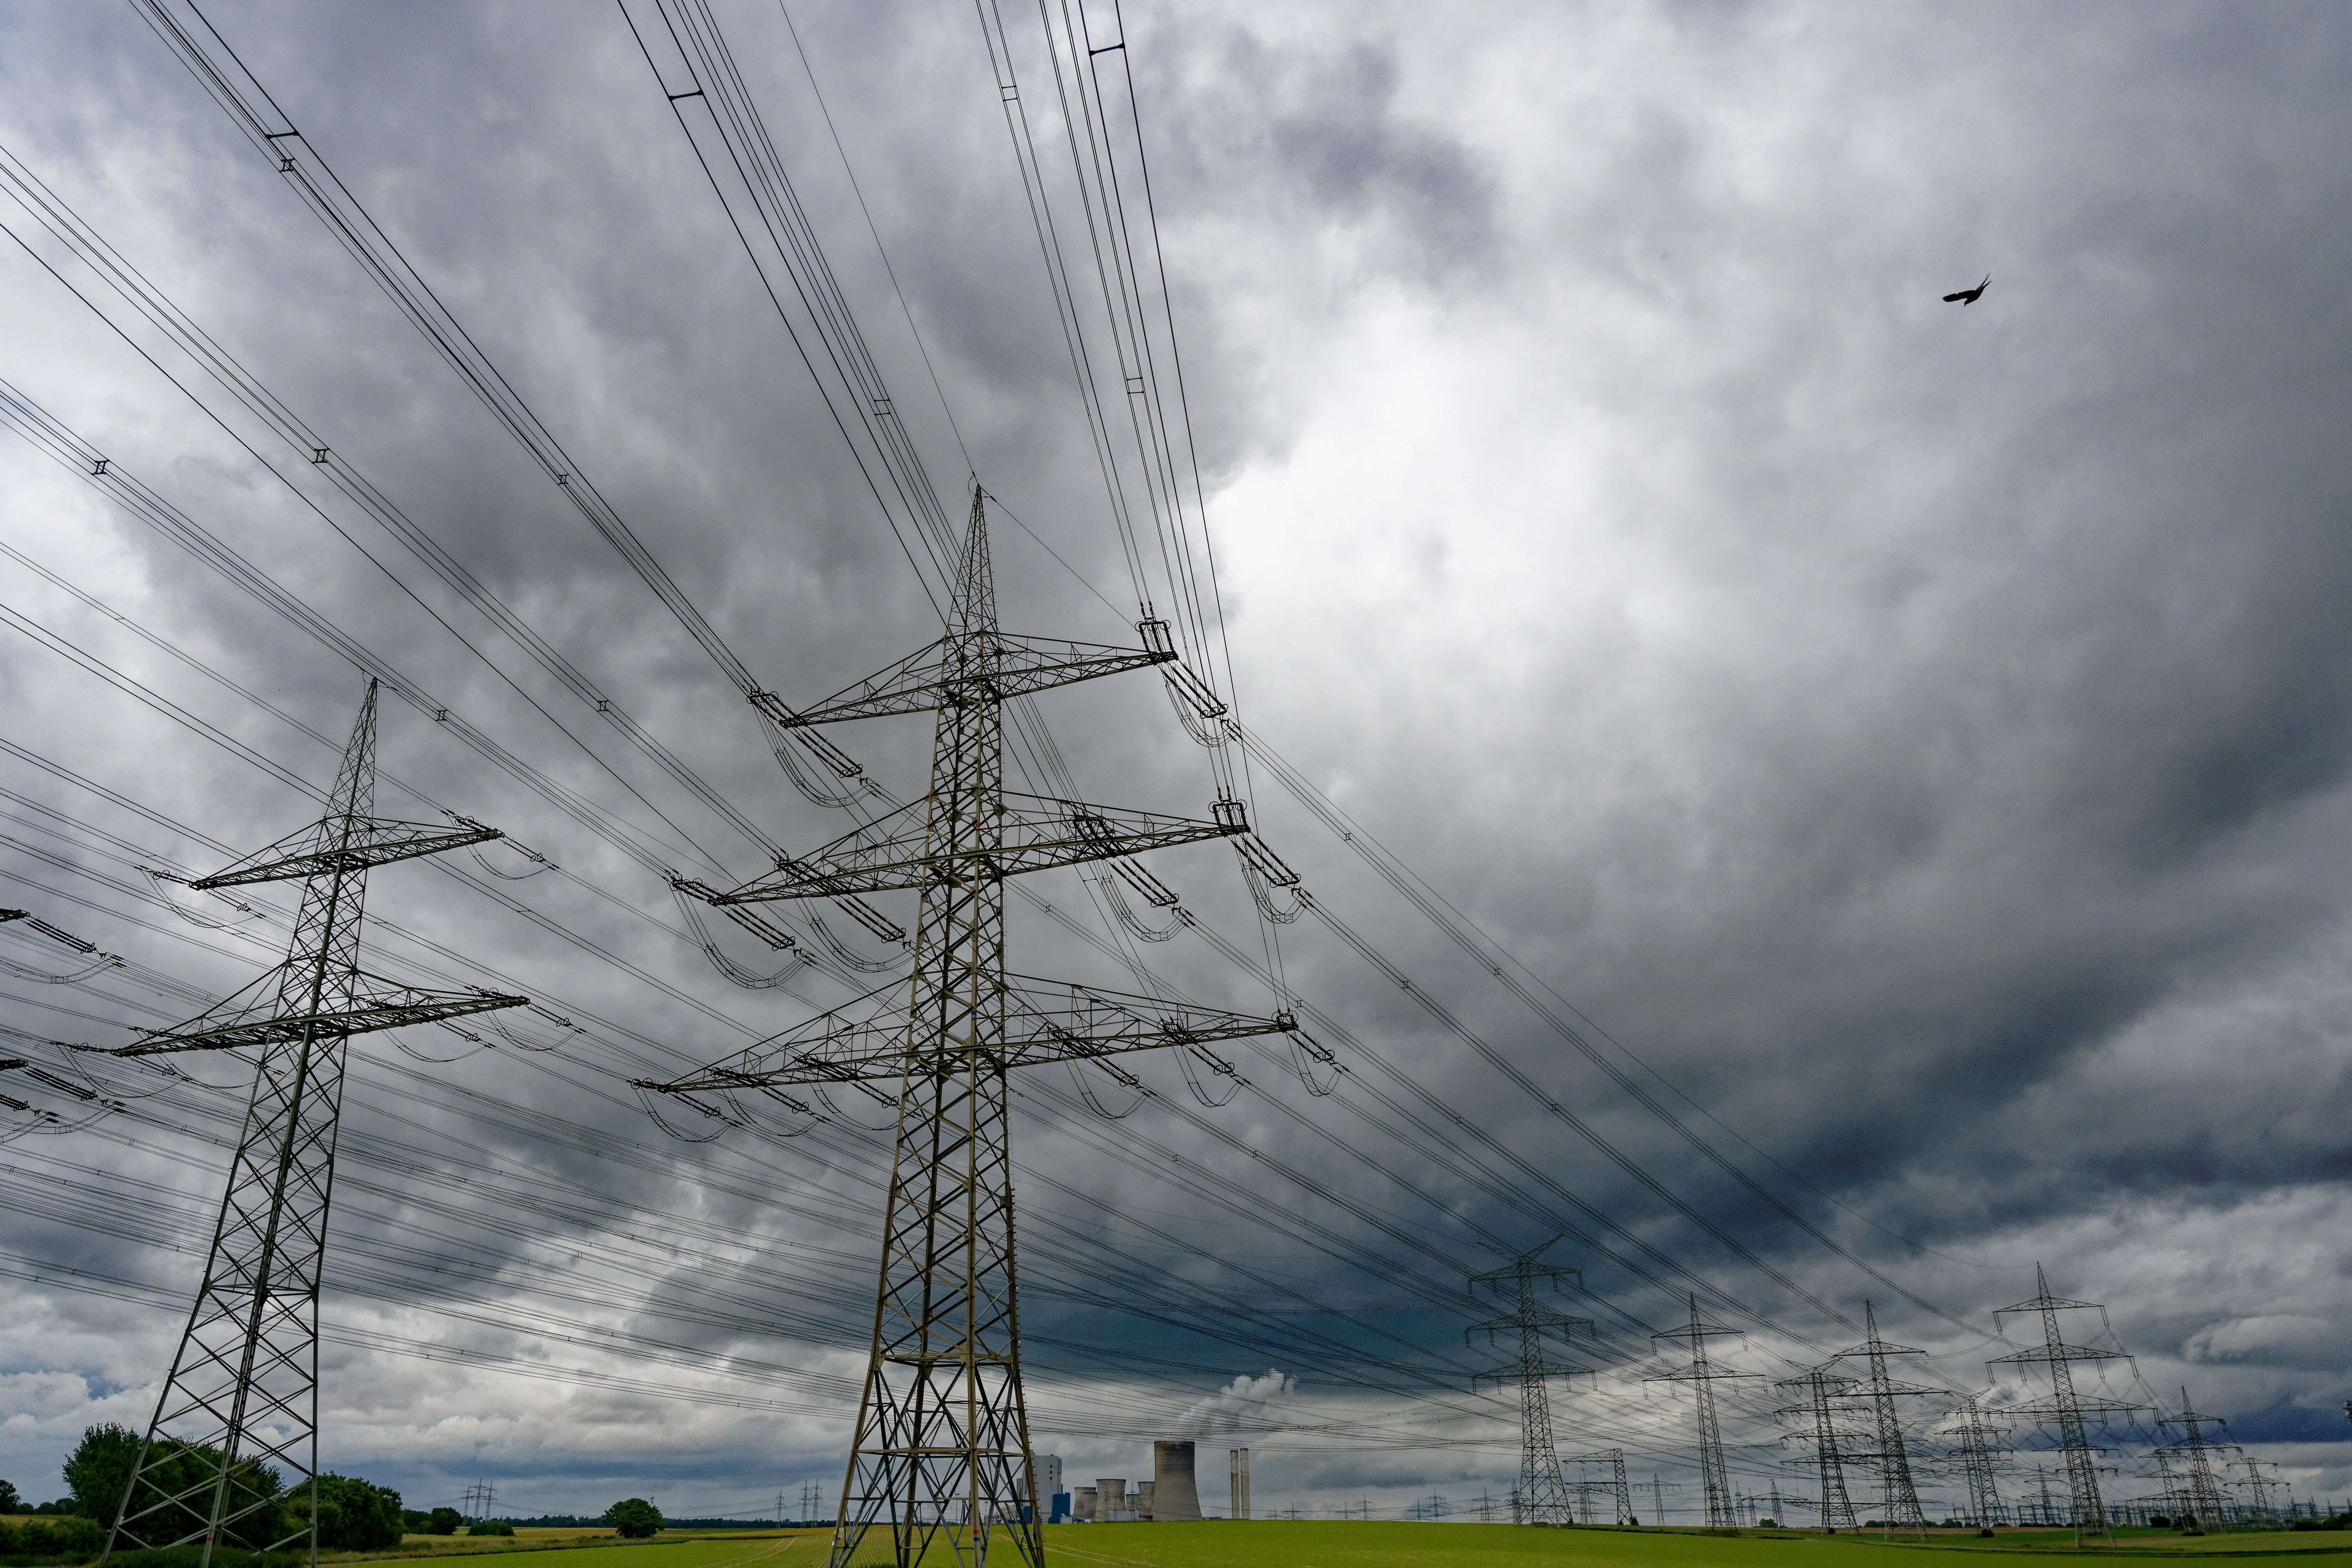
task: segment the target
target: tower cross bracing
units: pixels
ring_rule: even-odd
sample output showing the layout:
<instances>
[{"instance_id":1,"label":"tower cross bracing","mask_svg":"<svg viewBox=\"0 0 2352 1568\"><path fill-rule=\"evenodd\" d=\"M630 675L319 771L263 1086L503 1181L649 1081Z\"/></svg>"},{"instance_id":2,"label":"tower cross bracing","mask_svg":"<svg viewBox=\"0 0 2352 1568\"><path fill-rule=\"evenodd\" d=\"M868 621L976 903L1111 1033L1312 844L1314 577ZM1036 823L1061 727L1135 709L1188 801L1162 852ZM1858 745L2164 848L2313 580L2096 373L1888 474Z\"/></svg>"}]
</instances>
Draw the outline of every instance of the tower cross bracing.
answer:
<instances>
[{"instance_id":1,"label":"tower cross bracing","mask_svg":"<svg viewBox=\"0 0 2352 1568\"><path fill-rule=\"evenodd\" d=\"M321 820L191 886L200 889L297 879L304 884L287 956L272 972L202 1016L108 1053L129 1058L243 1047L258 1051L254 1084L195 1300L113 1521L105 1552L200 1544L204 1568L221 1546L317 1555L318 1326L320 1285L348 1039L354 1035L527 1005L528 998L484 992L432 992L394 984L359 968L366 876L372 867L499 838L497 830L474 826L456 830L373 816L377 684L371 680Z\"/></svg>"},{"instance_id":2,"label":"tower cross bracing","mask_svg":"<svg viewBox=\"0 0 2352 1568\"><path fill-rule=\"evenodd\" d=\"M1165 647L1132 649L1014 636L998 628L983 493L975 488L942 637L866 680L803 710L766 697L762 715L784 729L926 710L937 715L930 787L924 799L712 899L722 906L912 889L919 893L911 975L898 1002L888 987L679 1079L642 1087L678 1095L782 1094L791 1086L897 1082L898 1106L871 1346L829 1561L836 1568L858 1559L870 1533L887 1531L887 1562L984 1564L1000 1545L1031 1568L1042 1563L1042 1532L1021 1376L1006 1073L1013 1068L1291 1030L1290 1015L1261 1017L1007 974L1003 884L1008 877L1248 831L1239 802L1222 798L1208 823L1010 794L1004 789L1002 704L1009 699L1174 658Z\"/></svg>"}]
</instances>

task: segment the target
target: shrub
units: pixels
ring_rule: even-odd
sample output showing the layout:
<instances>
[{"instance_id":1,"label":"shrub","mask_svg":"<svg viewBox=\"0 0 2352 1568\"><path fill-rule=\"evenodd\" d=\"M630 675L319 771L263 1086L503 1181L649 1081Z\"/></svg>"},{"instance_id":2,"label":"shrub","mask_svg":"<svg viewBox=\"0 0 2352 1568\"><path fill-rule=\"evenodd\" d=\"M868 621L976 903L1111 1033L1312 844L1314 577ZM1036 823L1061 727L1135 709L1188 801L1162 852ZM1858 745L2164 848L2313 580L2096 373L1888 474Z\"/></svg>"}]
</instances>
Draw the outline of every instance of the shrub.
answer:
<instances>
[{"instance_id":1,"label":"shrub","mask_svg":"<svg viewBox=\"0 0 2352 1568\"><path fill-rule=\"evenodd\" d=\"M614 1503L605 1512L601 1521L626 1539L643 1539L651 1537L663 1528L663 1516L652 1504L642 1499L632 1498Z\"/></svg>"},{"instance_id":2,"label":"shrub","mask_svg":"<svg viewBox=\"0 0 2352 1568\"><path fill-rule=\"evenodd\" d=\"M470 1536L497 1536L512 1537L515 1533L513 1524L502 1520L483 1520L473 1524L467 1532Z\"/></svg>"},{"instance_id":3,"label":"shrub","mask_svg":"<svg viewBox=\"0 0 2352 1568\"><path fill-rule=\"evenodd\" d=\"M454 1535L464 1518L455 1508L438 1507L432 1510L427 1517L425 1528L427 1533L438 1536Z\"/></svg>"},{"instance_id":4,"label":"shrub","mask_svg":"<svg viewBox=\"0 0 2352 1568\"><path fill-rule=\"evenodd\" d=\"M36 1521L16 1529L0 1524L0 1554L16 1559L83 1563L98 1556L104 1547L109 1531L92 1520L77 1516Z\"/></svg>"}]
</instances>

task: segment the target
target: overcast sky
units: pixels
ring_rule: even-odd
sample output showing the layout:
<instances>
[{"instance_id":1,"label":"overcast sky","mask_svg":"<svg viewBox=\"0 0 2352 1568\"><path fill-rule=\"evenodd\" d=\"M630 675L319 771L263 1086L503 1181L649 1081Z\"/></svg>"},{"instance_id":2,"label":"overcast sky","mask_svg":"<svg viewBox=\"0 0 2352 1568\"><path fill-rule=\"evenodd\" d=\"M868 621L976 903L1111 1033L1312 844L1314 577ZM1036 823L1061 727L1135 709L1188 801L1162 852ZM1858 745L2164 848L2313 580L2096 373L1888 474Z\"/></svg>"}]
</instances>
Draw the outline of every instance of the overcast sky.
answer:
<instances>
[{"instance_id":1,"label":"overcast sky","mask_svg":"<svg viewBox=\"0 0 2352 1568\"><path fill-rule=\"evenodd\" d=\"M1155 1094L1117 1123L1050 1068L1024 1085L1017 1121L1034 1428L1076 1478L1149 1473L1149 1437L1258 1448L1261 1507L1503 1491L1517 1471L1514 1405L1470 1389L1464 1276L1575 1226L1599 1374L1555 1390L1564 1443L1624 1447L1695 1503L1686 1403L1644 1375L1694 1278L1747 1334L1731 1363L1778 1378L1883 1326L1952 1390L1981 1389L2036 1263L2061 1294L2108 1304L2106 1391L2177 1409L2180 1387L2307 1494L2352 1488L2352 25L2339 6L1129 5L1130 48L1243 717L1313 784L1555 991L1668 1127L1256 771L1259 821L1318 901L1413 982L1387 979L1313 915L1278 930L1290 983L1331 1019L1338 1092L1269 1049L1234 1053L1247 1085L1221 1109L1166 1060L1138 1067ZM358 1043L329 1299L324 1462L399 1486L415 1507L493 1481L504 1509L759 1512L838 1479L871 1294L883 1142L856 1106L794 1125L668 1138L623 1080L683 1069L852 993L815 973L797 996L733 987L677 934L659 879L412 706L387 702L385 812L496 823L556 873L505 849L378 873L370 963L421 984L461 975L413 932L514 980L560 1014L478 1047L436 1030ZM617 8L590 4L208 7L220 33L762 682L790 701L833 690L937 635L937 622ZM0 144L534 628L764 831L814 847L846 825L780 775L751 713L675 617L585 523L129 7L0 4ZM298 826L315 809L285 783L36 639L31 627L322 785L363 677L133 517L78 470L0 430L0 897L147 968L225 994L259 971L283 927L173 914L137 865L201 871ZM1133 638L1118 542L978 24L965 7L902 4L794 6L873 232L771 0L713 7L929 471L958 513L968 465L1009 510L995 524L1007 626L1085 638ZM277 441L18 206L0 200L0 378L529 766L738 878L755 850ZM206 1087L110 1082L155 1093L0 1147L0 1474L44 1499L93 1420L143 1426L168 1363L233 1135L241 1064L191 1065ZM1079 784L1100 801L1203 816L1213 783L1147 674L1043 700ZM194 1010L26 937L1 950L0 1023L36 1039L112 1043ZM1227 850L1169 850L1152 861L1207 926L1263 952ZM1185 933L1145 948L1154 968L1209 1000L1268 1005L1265 987ZM1801 1489L1759 1389L1738 1394L1729 1431L1744 1488ZM1016 912L1015 969L1126 978L1048 918ZM838 736L901 796L923 787L919 719ZM1037 890L1099 929L1069 873Z\"/></svg>"}]
</instances>

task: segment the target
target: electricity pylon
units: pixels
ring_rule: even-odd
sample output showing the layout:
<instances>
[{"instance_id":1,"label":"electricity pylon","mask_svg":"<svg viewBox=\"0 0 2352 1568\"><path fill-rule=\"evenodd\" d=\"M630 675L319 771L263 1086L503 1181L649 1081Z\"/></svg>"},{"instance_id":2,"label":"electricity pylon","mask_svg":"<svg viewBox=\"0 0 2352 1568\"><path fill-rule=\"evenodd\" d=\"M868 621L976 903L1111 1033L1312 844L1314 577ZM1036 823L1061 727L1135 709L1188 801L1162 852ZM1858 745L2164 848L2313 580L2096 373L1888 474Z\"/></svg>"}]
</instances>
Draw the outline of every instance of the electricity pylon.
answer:
<instances>
[{"instance_id":1,"label":"electricity pylon","mask_svg":"<svg viewBox=\"0 0 2352 1568\"><path fill-rule=\"evenodd\" d=\"M805 710L763 702L762 711L785 729L935 710L938 720L929 795L713 900L724 905L919 889L912 975L902 1005L890 986L653 1090L721 1097L805 1085L898 1082L898 1113L871 1349L831 1552L834 1568L847 1564L870 1530L887 1525L899 1568L914 1568L937 1540L956 1563L984 1564L997 1535L1031 1568L1042 1562L1042 1534L1020 1368L1007 1069L1293 1030L1288 1013L1268 1019L1006 973L1003 885L1008 877L1248 831L1241 802L1220 798L1208 823L1009 794L1003 787L1001 704L1010 698L1172 659L1175 654L1017 636L998 629L982 493L975 489L942 637Z\"/></svg>"},{"instance_id":2,"label":"electricity pylon","mask_svg":"<svg viewBox=\"0 0 2352 1568\"><path fill-rule=\"evenodd\" d=\"M2199 1414L2190 1405L2184 1386L2182 1410L2176 1415L2160 1417L2158 1425L2178 1427L2183 1434L2181 1439L2157 1450L2160 1460L2166 1454L2178 1455L2186 1466L2182 1495L2200 1529L2227 1530L2229 1513L2210 1457L2214 1451L2233 1446L2207 1442L2205 1436L2206 1425L2227 1426L2222 1418Z\"/></svg>"},{"instance_id":3,"label":"electricity pylon","mask_svg":"<svg viewBox=\"0 0 2352 1568\"><path fill-rule=\"evenodd\" d=\"M1485 1285L1511 1304L1512 1311L1470 1327L1465 1336L1486 1331L1491 1345L1496 1333L1515 1332L1517 1344L1517 1360L1492 1372L1473 1374L1474 1390L1482 1382L1516 1383L1519 1389L1522 1432L1522 1458L1515 1523L1567 1524L1577 1522L1575 1496L1564 1479L1554 1443L1549 1397L1549 1377L1589 1372L1591 1368L1550 1359L1546 1352L1546 1335L1570 1339L1578 1326L1591 1331L1591 1321L1571 1317L1542 1304L1537 1297L1539 1283L1557 1290L1564 1278L1581 1285L1579 1272L1537 1261L1549 1241L1498 1268L1469 1277L1472 1291Z\"/></svg>"},{"instance_id":4,"label":"electricity pylon","mask_svg":"<svg viewBox=\"0 0 2352 1568\"><path fill-rule=\"evenodd\" d=\"M1842 1397L1870 1402L1875 1422L1876 1451L1864 1454L1847 1453L1846 1459L1872 1461L1881 1478L1885 1527L1889 1533L1898 1526L1925 1535L1925 1520L1911 1472L1908 1454L1895 1402L1896 1397L1937 1394L1941 1390L1892 1379L1886 1365L1889 1355L1925 1356L1926 1352L1885 1342L1876 1331L1873 1305L1865 1300L1865 1342L1836 1354L1832 1361L1861 1359L1868 1368L1864 1379Z\"/></svg>"},{"instance_id":5,"label":"electricity pylon","mask_svg":"<svg viewBox=\"0 0 2352 1568\"><path fill-rule=\"evenodd\" d=\"M2043 1270L2037 1262L2037 1297L1996 1311L1995 1318L2010 1313L2038 1312L2044 1331L2044 1344L1990 1361L1988 1365L2041 1365L2052 1382L2052 1398L2010 1407L2012 1413L2030 1415L2057 1425L2077 1540L2085 1532L2107 1532L2095 1457L2100 1450L2088 1442L2084 1412L2100 1415L2126 1413L2144 1407L2100 1396L2083 1397L2075 1390L2071 1368L2074 1363L2130 1359L2125 1352L2065 1343L2061 1333L2057 1314L2063 1310L2089 1310L2105 1313L2101 1305L2052 1296Z\"/></svg>"},{"instance_id":6,"label":"electricity pylon","mask_svg":"<svg viewBox=\"0 0 2352 1568\"><path fill-rule=\"evenodd\" d=\"M286 960L209 1012L109 1053L131 1058L197 1050L251 1048L259 1054L253 1089L196 1300L114 1521L105 1553L203 1542L202 1565L223 1545L317 1553L318 1311L333 1163L350 1037L528 1004L521 995L420 991L364 973L358 965L367 868L501 837L478 826L456 830L373 816L377 685L372 679L321 820L191 886L202 889L299 879L304 885Z\"/></svg>"},{"instance_id":7,"label":"electricity pylon","mask_svg":"<svg viewBox=\"0 0 2352 1568\"><path fill-rule=\"evenodd\" d=\"M1589 1485L1595 1490L1605 1490L1612 1496L1615 1505L1615 1523L1624 1525L1634 1516L1622 1448L1612 1448L1590 1454L1569 1456L1565 1463L1607 1465L1612 1468L1612 1479L1606 1482L1579 1483L1580 1488Z\"/></svg>"},{"instance_id":8,"label":"electricity pylon","mask_svg":"<svg viewBox=\"0 0 2352 1568\"><path fill-rule=\"evenodd\" d=\"M1701 1474L1709 1527L1736 1528L1738 1504L1728 1480L1717 1416L1714 1383L1726 1379L1761 1377L1759 1373L1722 1370L1715 1367L1706 1350L1706 1334L1733 1334L1740 1331L1702 1322L1694 1294L1690 1298L1690 1321L1688 1327L1654 1333L1654 1339L1686 1342L1691 1358L1690 1366L1675 1373L1650 1375L1645 1381L1673 1381L1691 1384L1695 1397Z\"/></svg>"},{"instance_id":9,"label":"electricity pylon","mask_svg":"<svg viewBox=\"0 0 2352 1568\"><path fill-rule=\"evenodd\" d=\"M2004 1462L2006 1428L1987 1420L1975 1394L1969 1394L1939 1430L1943 1435L1958 1437L1969 1501L1969 1522L1982 1528L2006 1522L2007 1509L2000 1495L1996 1469Z\"/></svg>"},{"instance_id":10,"label":"electricity pylon","mask_svg":"<svg viewBox=\"0 0 2352 1568\"><path fill-rule=\"evenodd\" d=\"M1792 1434L1796 1440L1813 1444L1819 1481L1818 1509L1823 1530L1859 1528L1843 1475L1848 1458L1834 1401L1849 1397L1856 1386L1853 1380L1834 1373L1827 1363L1777 1384L1777 1387L1803 1391L1801 1402L1780 1409L1776 1415L1809 1417L1811 1430Z\"/></svg>"}]
</instances>

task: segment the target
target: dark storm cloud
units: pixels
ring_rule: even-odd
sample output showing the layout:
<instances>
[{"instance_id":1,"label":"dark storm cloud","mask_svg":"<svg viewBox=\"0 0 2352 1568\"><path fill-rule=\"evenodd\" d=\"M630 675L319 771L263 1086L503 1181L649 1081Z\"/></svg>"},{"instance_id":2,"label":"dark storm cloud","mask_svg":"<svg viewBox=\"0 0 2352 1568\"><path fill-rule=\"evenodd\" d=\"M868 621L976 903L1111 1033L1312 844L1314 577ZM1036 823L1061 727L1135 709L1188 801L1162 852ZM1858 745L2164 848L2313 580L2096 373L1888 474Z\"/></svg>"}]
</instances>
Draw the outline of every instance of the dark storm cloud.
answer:
<instances>
[{"instance_id":1,"label":"dark storm cloud","mask_svg":"<svg viewBox=\"0 0 2352 1568\"><path fill-rule=\"evenodd\" d=\"M2342 80L2350 30L2326 8L1990 11L1959 33L1929 9L1603 8L1461 17L1253 9L1132 16L1137 78L1253 722L1662 1076L1789 1168L1785 1176L1686 1104L1677 1110L1785 1201L1918 1295L1978 1325L2030 1290L2032 1260L2065 1291L2111 1302L2152 1381L2193 1389L2324 1485L2345 1475L2312 1388L2342 1363L2341 1279L2313 1237L2341 1225L2352 310ZM930 635L928 608L820 406L616 13L562 7L250 8L218 18L401 244L765 681L803 698L830 690ZM739 700L126 12L26 5L9 16L3 139L557 643L771 831L813 844L834 820L779 789ZM1457 1344L1459 1279L1339 1205L1394 1215L1447 1258L1483 1267L1557 1228L1246 1057L1265 1094L1201 1116L1330 1194L1301 1189L1183 1122L1171 1067L1143 1069L1166 1096L1108 1137L1150 1137L1386 1260L1361 1268L1245 1225L1025 1106L1038 1353L1057 1411L1119 1405L1122 1347L1222 1366L1168 1408L1265 1369L1265 1355L1111 1313L1081 1295L1096 1235L1151 1270L1202 1279L1243 1260L1399 1330L1433 1357ZM1116 601L1119 569L979 42L968 17L908 7L794 13L975 466L1031 524ZM579 746L398 595L11 249L1 370L535 763L620 809L627 799ZM513 1382L483 1409L466 1380L348 1352L338 1430L413 1500L456 1491L476 1444L535 1504L587 1507L677 1455L674 1469L751 1506L779 1469L835 1468L840 1424ZM490 1152L518 1171L823 1255L803 1291L779 1293L756 1256L679 1258L614 1321L709 1352L854 1363L873 1149L713 1145L675 1167L516 1140ZM1891 1299L1633 1104L1262 784L1261 815L1321 900L1396 956L1423 989L1728 1234L1848 1315L1872 1295L1891 1331L1979 1381L2001 1349ZM1852 1342L1530 1102L1309 919L1284 933L1291 979L1535 1167L1822 1343ZM5 460L7 539L226 666L329 734L346 726L357 681L20 445ZM238 844L291 826L309 808L19 644L0 658L17 715L5 731ZM748 5L723 16L928 461L951 494L962 466L778 16ZM170 1314L59 1297L9 1341L5 1373L34 1434L5 1462L51 1465L86 1420L139 1421ZM619 1019L686 1060L740 1039L431 874L387 876L376 908ZM421 717L388 713L386 763L628 901L667 912L666 892ZM1143 687L1056 699L1060 741L1100 798L1198 812L1208 784ZM777 1028L803 1015L775 996L728 991L698 958L579 891L528 892L567 922L729 1016ZM1462 1487L1510 1468L1504 1447L1358 1463L1269 1450L1276 1487ZM1024 536L1000 534L1010 620L1073 636L1126 636ZM440 1074L470 1092L576 1116L621 1141L654 1137L509 1052ZM149 1242L11 1227L4 1245L184 1289L191 1260ZM509 1282L594 1254L611 1213L543 1215L530 1238L467 1233ZM597 753L746 875L757 857L591 721L562 711ZM1571 1420L1612 1441L1678 1444L1677 1407L1609 1383L1578 1397ZM320 778L331 757L182 672L149 678ZM444 1133L478 1126L375 1067L354 1088L353 1129L395 1105ZM1159 867L1193 904L1247 938L1246 908L1209 851ZM707 1282L774 1308L778 1326L678 1321L662 1311ZM928 759L919 725L844 738L910 790ZM1203 994L1255 1005L1246 984L1186 942L1150 954ZM145 658L100 620L9 581L18 601L116 658ZM1675 1309L1605 1260L1560 1248L1591 1284L1654 1323ZM1024 914L1024 968L1121 976ZM512 1349L497 1331L372 1300L368 1321ZM397 1239L418 1215L355 1194L338 1234ZM1072 1474L1133 1468L1115 1442L1072 1437ZM500 668L553 707L549 685L454 610ZM211 1178L163 1167L199 1228ZM184 962L135 929L109 929L115 950ZM1994 274L1965 312L1936 296Z\"/></svg>"}]
</instances>

